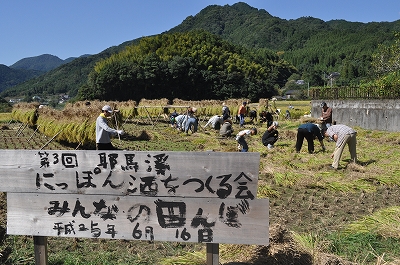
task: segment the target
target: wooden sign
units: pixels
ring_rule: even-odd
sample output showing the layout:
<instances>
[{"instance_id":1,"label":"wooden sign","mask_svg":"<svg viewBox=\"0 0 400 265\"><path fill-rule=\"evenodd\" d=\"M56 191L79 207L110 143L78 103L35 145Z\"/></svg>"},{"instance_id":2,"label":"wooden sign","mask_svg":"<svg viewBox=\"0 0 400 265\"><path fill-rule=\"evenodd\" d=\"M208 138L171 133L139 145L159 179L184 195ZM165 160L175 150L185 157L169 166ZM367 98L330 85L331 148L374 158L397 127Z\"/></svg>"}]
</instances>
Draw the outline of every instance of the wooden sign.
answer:
<instances>
[{"instance_id":1,"label":"wooden sign","mask_svg":"<svg viewBox=\"0 0 400 265\"><path fill-rule=\"evenodd\" d=\"M7 234L45 236L99 238L137 240L213 243L252 244L268 245L269 233L268 213L269 209L268 199L248 200L208 198L183 198L124 196L65 194L25 194L8 193L7 198Z\"/></svg>"},{"instance_id":2,"label":"wooden sign","mask_svg":"<svg viewBox=\"0 0 400 265\"><path fill-rule=\"evenodd\" d=\"M251 244L268 245L269 209L269 199L256 199L260 157L258 153L178 152L113 151L29 150L4 150L0 153L1 191L7 192L7 230L8 234L43 236L101 238L138 240L218 243Z\"/></svg>"},{"instance_id":3,"label":"wooden sign","mask_svg":"<svg viewBox=\"0 0 400 265\"><path fill-rule=\"evenodd\" d=\"M7 192L28 192L51 193L127 195L136 196L171 196L249 199L256 198L259 164L259 153L253 153L181 152L103 151L72 151L58 150L50 151L18 150L3 150L0 154L1 164L0 163L1 180L0 191Z\"/></svg>"}]
</instances>

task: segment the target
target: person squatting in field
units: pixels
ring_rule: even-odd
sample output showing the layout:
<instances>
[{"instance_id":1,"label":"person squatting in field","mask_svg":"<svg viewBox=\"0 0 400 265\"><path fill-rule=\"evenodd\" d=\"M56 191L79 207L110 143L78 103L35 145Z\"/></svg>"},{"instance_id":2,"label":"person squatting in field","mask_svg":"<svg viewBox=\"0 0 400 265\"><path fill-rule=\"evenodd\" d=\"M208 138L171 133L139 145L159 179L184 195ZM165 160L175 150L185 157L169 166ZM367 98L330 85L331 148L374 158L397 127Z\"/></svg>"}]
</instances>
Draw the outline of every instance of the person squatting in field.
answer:
<instances>
[{"instance_id":1,"label":"person squatting in field","mask_svg":"<svg viewBox=\"0 0 400 265\"><path fill-rule=\"evenodd\" d=\"M249 112L250 122L258 121L257 120L257 112L256 110L252 110L250 111Z\"/></svg>"},{"instance_id":2,"label":"person squatting in field","mask_svg":"<svg viewBox=\"0 0 400 265\"><path fill-rule=\"evenodd\" d=\"M262 141L263 145L270 149L274 148L274 145L275 143L278 139L279 133L277 130L278 126L279 126L278 122L275 121L270 125L264 133L262 137Z\"/></svg>"},{"instance_id":3,"label":"person squatting in field","mask_svg":"<svg viewBox=\"0 0 400 265\"><path fill-rule=\"evenodd\" d=\"M230 118L226 119L225 118L224 122L221 127L219 132L220 136L226 137L230 137L232 134L234 130L232 126L232 122Z\"/></svg>"},{"instance_id":4,"label":"person squatting in field","mask_svg":"<svg viewBox=\"0 0 400 265\"><path fill-rule=\"evenodd\" d=\"M267 123L267 127L270 127L272 125L273 121L273 116L270 112L266 111L262 111L260 114L260 122L265 123L265 122Z\"/></svg>"}]
</instances>

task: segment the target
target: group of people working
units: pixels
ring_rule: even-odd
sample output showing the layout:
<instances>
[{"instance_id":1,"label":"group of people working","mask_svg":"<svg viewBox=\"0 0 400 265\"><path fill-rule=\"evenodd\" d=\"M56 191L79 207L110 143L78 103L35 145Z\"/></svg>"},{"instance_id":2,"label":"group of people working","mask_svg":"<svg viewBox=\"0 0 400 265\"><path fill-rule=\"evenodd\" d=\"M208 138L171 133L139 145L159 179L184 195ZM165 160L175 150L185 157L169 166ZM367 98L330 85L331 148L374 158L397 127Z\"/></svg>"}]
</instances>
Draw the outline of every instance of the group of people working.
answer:
<instances>
[{"instance_id":1,"label":"group of people working","mask_svg":"<svg viewBox=\"0 0 400 265\"><path fill-rule=\"evenodd\" d=\"M346 143L348 146L352 162L356 163L357 159L356 146L357 142L356 137L357 132L348 126L343 124L337 124L332 119L332 108L327 106L326 102L321 102L322 114L320 118L321 124L307 123L303 124L298 127L296 145L296 152L300 152L304 138L307 140L309 153L314 153L314 139L318 139L321 145L322 151L326 150L323 140L325 136L330 141L336 142L335 150L330 157L334 159L330 167L331 169L338 169L340 160L344 150Z\"/></svg>"},{"instance_id":2,"label":"group of people working","mask_svg":"<svg viewBox=\"0 0 400 265\"><path fill-rule=\"evenodd\" d=\"M278 127L278 122L274 121L267 129L264 133L261 138L263 145L270 149L274 148L274 144L278 139L279 133L277 129ZM241 131L237 134L235 138L239 145L238 144L238 149L242 152L247 152L249 148L248 149L248 145L245 139L249 136L258 134L257 133L257 128L253 128L251 129L246 129Z\"/></svg>"},{"instance_id":3,"label":"group of people working","mask_svg":"<svg viewBox=\"0 0 400 265\"><path fill-rule=\"evenodd\" d=\"M330 140L336 142L335 150L330 157L333 158L332 169L338 169L340 160L346 144L348 145L352 161L357 162L356 145L356 131L353 129L343 124L336 124L332 119L332 108L327 106L325 102L321 103L322 113L320 119L320 123L306 123L302 124L298 127L295 147L297 154L301 149L305 138L308 144L308 151L310 154L314 153L314 139L318 139L323 152L326 150L324 143L324 136ZM114 149L111 143L110 135L123 135L125 131L114 129L108 126L107 119L112 115L113 111L109 105L105 105L102 110L96 121L96 150L110 150ZM234 133L229 107L223 102L222 115L216 115L210 118L203 128L210 126L214 129L219 130L220 136L229 137ZM198 128L198 120L195 116L196 108L189 107L184 115L173 112L170 117L171 126L186 133L190 130L195 133ZM271 120L272 117L265 120L267 123L267 129L261 137L262 144L269 149L273 148L279 136L278 127L278 122ZM237 133L235 139L241 152L247 152L249 148L246 139L249 136L257 134L257 128L243 129ZM239 122L239 126L244 128L244 118L245 112L242 110L247 107L245 101L238 110Z\"/></svg>"},{"instance_id":4,"label":"group of people working","mask_svg":"<svg viewBox=\"0 0 400 265\"><path fill-rule=\"evenodd\" d=\"M216 115L210 118L206 124L205 124L204 128L210 126L214 129L219 131L220 136L226 137L230 137L234 131L232 127L232 122L229 109L224 102L223 104L222 111L222 115ZM266 111L260 113L260 122L266 122L268 127L264 133L262 137L262 142L268 149L272 149L274 144L278 139L278 133L277 129L278 125L278 122L273 122L273 118L271 114L268 116ZM242 152L247 152L249 148L246 139L249 136L257 134L257 128L250 129L246 129L242 130L237 133L235 138L238 143L238 149ZM245 123L244 119L247 112L247 102L243 102L238 111L239 127L243 128Z\"/></svg>"},{"instance_id":5,"label":"group of people working","mask_svg":"<svg viewBox=\"0 0 400 265\"><path fill-rule=\"evenodd\" d=\"M322 114L320 118L320 123L306 123L302 124L298 127L295 148L297 153L299 153L302 147L304 139L306 139L308 144L308 151L310 154L314 153L314 139L318 139L318 140L324 153L326 149L323 141L325 137L330 141L336 142L335 149L330 158L334 158L330 168L334 169L338 169L340 160L347 143L350 153L351 159L355 164L357 160L356 146L357 142L356 137L357 132L348 126L343 124L337 124L332 119L332 108L327 106L326 102L321 102ZM278 123L272 121L263 135L262 140L263 145L270 149L273 148L274 143L278 140L278 130L277 132ZM257 134L257 128L240 131L236 136L236 140L239 144L239 148L243 152L248 152L248 146L246 141L246 137Z\"/></svg>"},{"instance_id":6,"label":"group of people working","mask_svg":"<svg viewBox=\"0 0 400 265\"><path fill-rule=\"evenodd\" d=\"M193 107L189 107L186 112L185 114L177 114L175 110L170 116L170 120L171 126L181 131L184 131L187 135L190 129L192 132L193 133L197 132L198 128L198 120L195 114L197 110L197 109Z\"/></svg>"}]
</instances>

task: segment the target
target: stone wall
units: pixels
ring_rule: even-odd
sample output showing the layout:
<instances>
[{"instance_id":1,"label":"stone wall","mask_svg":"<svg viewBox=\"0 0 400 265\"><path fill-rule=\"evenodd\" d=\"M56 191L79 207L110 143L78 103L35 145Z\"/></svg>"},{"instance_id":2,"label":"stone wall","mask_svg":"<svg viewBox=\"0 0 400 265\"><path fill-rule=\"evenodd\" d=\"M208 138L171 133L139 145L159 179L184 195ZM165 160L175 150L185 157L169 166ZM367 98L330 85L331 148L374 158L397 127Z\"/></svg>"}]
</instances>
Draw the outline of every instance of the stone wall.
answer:
<instances>
[{"instance_id":1,"label":"stone wall","mask_svg":"<svg viewBox=\"0 0 400 265\"><path fill-rule=\"evenodd\" d=\"M400 123L399 119L400 109L400 100L326 100L328 107L332 107L332 118L339 124L345 124L351 127L360 127L366 129L386 131L400 132ZM320 106L322 100L313 100L311 113L312 117L317 118L321 116L322 110Z\"/></svg>"}]
</instances>

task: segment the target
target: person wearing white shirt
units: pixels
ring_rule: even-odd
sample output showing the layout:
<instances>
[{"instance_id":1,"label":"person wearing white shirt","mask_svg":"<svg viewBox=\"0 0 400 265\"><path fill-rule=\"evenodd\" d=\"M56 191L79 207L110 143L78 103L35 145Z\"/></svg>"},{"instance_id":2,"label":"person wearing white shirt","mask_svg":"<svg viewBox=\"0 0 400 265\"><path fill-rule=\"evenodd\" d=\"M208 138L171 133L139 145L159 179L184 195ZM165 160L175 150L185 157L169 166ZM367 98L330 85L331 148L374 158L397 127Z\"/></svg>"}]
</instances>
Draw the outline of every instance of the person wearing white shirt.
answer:
<instances>
[{"instance_id":1,"label":"person wearing white shirt","mask_svg":"<svg viewBox=\"0 0 400 265\"><path fill-rule=\"evenodd\" d=\"M113 111L109 105L105 105L102 109L102 110L101 114L97 117L96 122L96 150L113 150L115 149L111 143L110 135L121 135L125 133L121 130L117 130L112 128L108 126L107 119L109 117L112 115Z\"/></svg>"},{"instance_id":2,"label":"person wearing white shirt","mask_svg":"<svg viewBox=\"0 0 400 265\"><path fill-rule=\"evenodd\" d=\"M257 133L257 128L251 128L253 129L248 129L240 131L236 136L236 138L235 138L241 148L241 152L248 152L248 145L246 141L246 138L249 136L258 134Z\"/></svg>"},{"instance_id":3,"label":"person wearing white shirt","mask_svg":"<svg viewBox=\"0 0 400 265\"><path fill-rule=\"evenodd\" d=\"M224 121L223 122L223 117L218 115L214 115L216 116L212 116L204 126L205 129L208 125L211 125L212 128L216 130L219 130Z\"/></svg>"}]
</instances>

